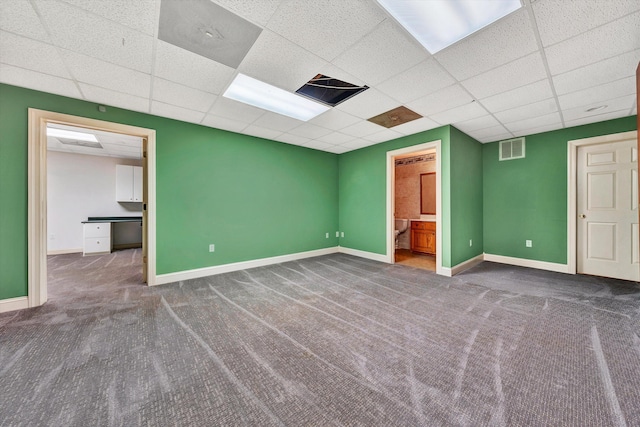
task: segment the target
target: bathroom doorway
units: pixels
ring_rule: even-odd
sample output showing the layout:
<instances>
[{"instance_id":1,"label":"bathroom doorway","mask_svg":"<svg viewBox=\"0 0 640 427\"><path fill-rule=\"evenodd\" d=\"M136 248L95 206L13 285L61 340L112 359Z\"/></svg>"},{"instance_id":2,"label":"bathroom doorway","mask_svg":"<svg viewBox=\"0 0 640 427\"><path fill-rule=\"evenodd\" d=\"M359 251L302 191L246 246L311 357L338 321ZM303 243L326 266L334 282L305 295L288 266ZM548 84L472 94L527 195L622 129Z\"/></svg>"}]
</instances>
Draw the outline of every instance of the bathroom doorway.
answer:
<instances>
[{"instance_id":1,"label":"bathroom doorway","mask_svg":"<svg viewBox=\"0 0 640 427\"><path fill-rule=\"evenodd\" d=\"M442 269L440 205L441 205L440 162L439 153L440 141L431 142L388 152L387 185L388 183L387 201L389 230L388 239L388 255L389 262L423 269L440 273Z\"/></svg>"}]
</instances>

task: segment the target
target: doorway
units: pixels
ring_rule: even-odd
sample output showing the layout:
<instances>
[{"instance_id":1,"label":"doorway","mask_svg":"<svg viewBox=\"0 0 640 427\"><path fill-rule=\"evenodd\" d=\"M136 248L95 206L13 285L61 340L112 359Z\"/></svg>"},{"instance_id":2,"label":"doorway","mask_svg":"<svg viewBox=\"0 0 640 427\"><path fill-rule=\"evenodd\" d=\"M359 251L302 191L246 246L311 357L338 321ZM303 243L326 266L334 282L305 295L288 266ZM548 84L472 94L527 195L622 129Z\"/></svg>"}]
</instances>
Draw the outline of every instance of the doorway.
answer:
<instances>
[{"instance_id":1,"label":"doorway","mask_svg":"<svg viewBox=\"0 0 640 427\"><path fill-rule=\"evenodd\" d=\"M638 216L637 131L578 140L569 142L569 230L568 261L570 273L588 274L634 281L640 280Z\"/></svg>"},{"instance_id":2,"label":"doorway","mask_svg":"<svg viewBox=\"0 0 640 427\"><path fill-rule=\"evenodd\" d=\"M77 128L135 136L144 140L146 157L143 157L145 164L143 178L145 182L145 199L142 204L143 212L142 255L142 273L148 285L155 285L155 130L148 129L34 109L29 109L29 136L28 151L29 155L28 186L28 238L29 246L28 255L29 259L28 276L28 296L29 308L44 304L47 300L47 240L49 236L47 230L47 126Z\"/></svg>"},{"instance_id":3,"label":"doorway","mask_svg":"<svg viewBox=\"0 0 640 427\"><path fill-rule=\"evenodd\" d=\"M434 271L439 274L444 274L442 266L442 246L441 199L441 140L430 142L387 152L387 262L403 264ZM435 212L432 208L428 213L422 213L420 184L423 179L422 175L427 174L435 172ZM398 194L396 183L396 171L397 163L415 166L405 169L409 175L413 175L409 191L414 194L407 195ZM396 220L407 220L406 230L401 233L396 233ZM396 201L400 199L411 200L412 207L396 206ZM420 163L426 167L424 174L420 173L413 174L413 169L420 170L416 165ZM413 249L411 243L413 234ZM433 174L427 178L434 178ZM427 167L426 162L431 162Z\"/></svg>"}]
</instances>

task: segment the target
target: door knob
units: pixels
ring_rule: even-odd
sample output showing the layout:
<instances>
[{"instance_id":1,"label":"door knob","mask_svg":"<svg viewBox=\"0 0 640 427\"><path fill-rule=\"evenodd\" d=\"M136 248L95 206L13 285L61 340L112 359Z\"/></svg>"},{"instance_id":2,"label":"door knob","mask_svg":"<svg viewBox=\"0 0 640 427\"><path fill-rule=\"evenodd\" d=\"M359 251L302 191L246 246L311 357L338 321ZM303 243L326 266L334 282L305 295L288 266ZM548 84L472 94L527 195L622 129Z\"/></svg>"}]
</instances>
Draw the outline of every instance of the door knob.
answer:
<instances>
[{"instance_id":1,"label":"door knob","mask_svg":"<svg viewBox=\"0 0 640 427\"><path fill-rule=\"evenodd\" d=\"M584 219L587 217L585 216L587 215L581 214L580 213L579 218Z\"/></svg>"}]
</instances>

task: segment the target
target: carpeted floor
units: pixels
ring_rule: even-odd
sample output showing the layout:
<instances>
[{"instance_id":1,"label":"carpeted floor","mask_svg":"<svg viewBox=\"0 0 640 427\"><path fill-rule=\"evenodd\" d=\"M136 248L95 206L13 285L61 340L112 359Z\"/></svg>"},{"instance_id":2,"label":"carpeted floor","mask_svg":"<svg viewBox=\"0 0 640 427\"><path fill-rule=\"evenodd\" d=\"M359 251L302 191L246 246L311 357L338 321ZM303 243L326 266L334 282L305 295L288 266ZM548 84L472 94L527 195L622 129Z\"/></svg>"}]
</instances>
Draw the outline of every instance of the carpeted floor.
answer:
<instances>
[{"instance_id":1,"label":"carpeted floor","mask_svg":"<svg viewBox=\"0 0 640 427\"><path fill-rule=\"evenodd\" d=\"M50 258L50 301L43 307L0 315L0 426L133 426L140 425L355 426L640 426L640 288L638 284L594 277L571 276L486 262L451 279L423 270L336 254L150 288L140 284L139 250L127 250L99 257L64 255Z\"/></svg>"}]
</instances>

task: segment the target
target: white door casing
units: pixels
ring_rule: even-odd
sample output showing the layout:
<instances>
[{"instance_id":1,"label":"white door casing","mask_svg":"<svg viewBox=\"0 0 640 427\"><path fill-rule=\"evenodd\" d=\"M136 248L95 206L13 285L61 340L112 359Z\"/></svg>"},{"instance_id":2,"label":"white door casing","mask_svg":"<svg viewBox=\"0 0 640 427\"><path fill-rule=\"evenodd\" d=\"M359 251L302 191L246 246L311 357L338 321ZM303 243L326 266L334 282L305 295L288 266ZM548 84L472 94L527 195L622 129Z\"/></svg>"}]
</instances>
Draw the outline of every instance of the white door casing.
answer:
<instances>
[{"instance_id":1,"label":"white door casing","mask_svg":"<svg viewBox=\"0 0 640 427\"><path fill-rule=\"evenodd\" d=\"M581 273L636 281L640 280L640 266L638 262L638 194L637 155L636 138L614 142L594 145L579 146L577 154L577 272Z\"/></svg>"}]
</instances>

